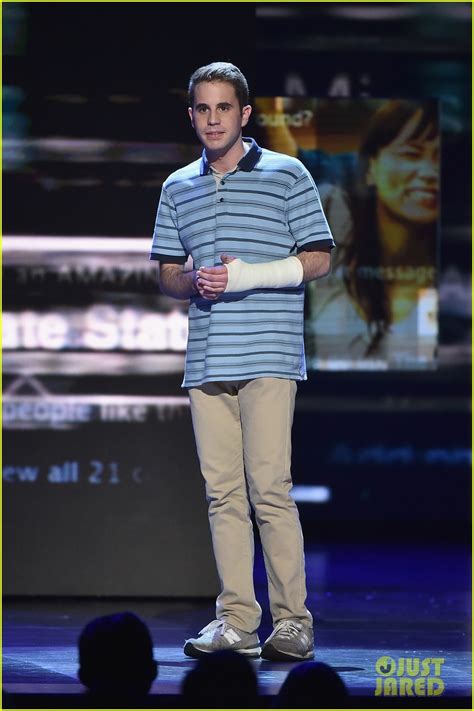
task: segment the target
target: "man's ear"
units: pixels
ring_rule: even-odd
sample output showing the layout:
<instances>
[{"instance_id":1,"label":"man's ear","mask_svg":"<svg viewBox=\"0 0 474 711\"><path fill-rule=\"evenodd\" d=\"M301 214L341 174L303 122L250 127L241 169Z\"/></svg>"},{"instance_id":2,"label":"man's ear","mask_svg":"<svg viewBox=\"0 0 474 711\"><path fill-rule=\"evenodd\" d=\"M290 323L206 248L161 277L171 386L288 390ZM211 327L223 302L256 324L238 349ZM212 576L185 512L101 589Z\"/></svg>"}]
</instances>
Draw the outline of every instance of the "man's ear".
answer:
<instances>
[{"instance_id":1,"label":"man's ear","mask_svg":"<svg viewBox=\"0 0 474 711\"><path fill-rule=\"evenodd\" d=\"M193 109L190 107L188 107L188 113L191 123L191 124L194 129L193 113Z\"/></svg>"},{"instance_id":2,"label":"man's ear","mask_svg":"<svg viewBox=\"0 0 474 711\"><path fill-rule=\"evenodd\" d=\"M241 127L242 127L246 126L249 120L252 110L252 106L250 105L245 105L242 110L242 114Z\"/></svg>"}]
</instances>

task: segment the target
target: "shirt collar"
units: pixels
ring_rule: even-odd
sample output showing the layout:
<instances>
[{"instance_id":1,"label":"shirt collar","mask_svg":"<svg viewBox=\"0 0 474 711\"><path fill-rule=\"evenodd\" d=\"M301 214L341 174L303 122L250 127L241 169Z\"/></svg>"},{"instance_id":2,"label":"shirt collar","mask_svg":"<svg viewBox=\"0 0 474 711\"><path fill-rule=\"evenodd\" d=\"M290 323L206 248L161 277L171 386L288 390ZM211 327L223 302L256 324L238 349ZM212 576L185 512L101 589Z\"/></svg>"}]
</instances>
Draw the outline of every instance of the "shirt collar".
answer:
<instances>
[{"instance_id":1,"label":"shirt collar","mask_svg":"<svg viewBox=\"0 0 474 711\"><path fill-rule=\"evenodd\" d=\"M252 171L260 159L262 153L262 149L253 138L248 137L244 137L241 139L245 142L250 143L250 148L247 152L241 159L238 164L238 169L247 172ZM203 149L200 167L200 175L206 175L210 173L210 166L206 156L205 150Z\"/></svg>"}]
</instances>

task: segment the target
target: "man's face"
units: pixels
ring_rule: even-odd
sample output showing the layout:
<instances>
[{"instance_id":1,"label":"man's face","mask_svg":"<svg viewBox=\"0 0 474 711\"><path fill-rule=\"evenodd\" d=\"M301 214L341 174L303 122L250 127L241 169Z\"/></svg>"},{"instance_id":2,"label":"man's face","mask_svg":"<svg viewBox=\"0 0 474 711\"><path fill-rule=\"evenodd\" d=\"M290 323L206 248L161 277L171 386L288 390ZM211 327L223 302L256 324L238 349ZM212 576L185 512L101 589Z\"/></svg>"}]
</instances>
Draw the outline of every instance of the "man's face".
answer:
<instances>
[{"instance_id":1,"label":"man's face","mask_svg":"<svg viewBox=\"0 0 474 711\"><path fill-rule=\"evenodd\" d=\"M215 81L213 82L201 82L195 86L194 105L188 109L191 122L199 139L208 153L219 157L225 155L241 138L242 128L247 125L251 111L251 106L247 105L241 110L233 85L223 81Z\"/></svg>"}]
</instances>

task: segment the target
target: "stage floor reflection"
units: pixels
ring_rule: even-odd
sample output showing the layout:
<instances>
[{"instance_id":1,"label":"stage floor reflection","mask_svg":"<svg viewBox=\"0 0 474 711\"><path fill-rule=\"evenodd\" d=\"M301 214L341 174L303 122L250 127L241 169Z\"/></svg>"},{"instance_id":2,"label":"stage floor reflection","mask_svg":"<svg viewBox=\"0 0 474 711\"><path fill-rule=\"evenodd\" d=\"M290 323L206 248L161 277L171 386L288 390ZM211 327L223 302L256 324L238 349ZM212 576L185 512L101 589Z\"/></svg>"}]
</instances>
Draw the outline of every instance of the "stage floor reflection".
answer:
<instances>
[{"instance_id":1,"label":"stage floor reflection","mask_svg":"<svg viewBox=\"0 0 474 711\"><path fill-rule=\"evenodd\" d=\"M378 659L387 655L403 666L405 659L431 660L430 676L439 676L444 687L442 696L450 707L466 707L471 690L470 587L470 553L467 547L453 544L352 544L307 545L308 605L315 618L316 659L332 665L341 675L351 695L376 698ZM3 662L3 689L26 700L24 695L56 694L76 696L85 691L77 679L77 640L82 627L94 617L128 609L141 616L150 627L159 664L159 674L151 693L173 697L179 694L183 678L195 662L182 654L183 642L214 618L214 601L199 599L54 599L7 599L4 603ZM258 675L260 693L269 699L276 694L292 665L255 660L253 664ZM272 631L261 552L257 549L255 583L264 614L259 636L263 639ZM426 707L430 707L430 700L425 697Z\"/></svg>"}]
</instances>

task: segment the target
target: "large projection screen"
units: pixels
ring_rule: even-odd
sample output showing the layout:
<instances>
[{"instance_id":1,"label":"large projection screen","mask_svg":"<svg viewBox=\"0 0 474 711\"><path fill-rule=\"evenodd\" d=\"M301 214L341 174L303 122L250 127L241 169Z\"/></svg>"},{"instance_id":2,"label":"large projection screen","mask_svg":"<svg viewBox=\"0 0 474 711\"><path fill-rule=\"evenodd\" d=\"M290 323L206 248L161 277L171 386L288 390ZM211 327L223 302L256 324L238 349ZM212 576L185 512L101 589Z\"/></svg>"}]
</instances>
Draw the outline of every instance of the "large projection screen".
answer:
<instances>
[{"instance_id":1,"label":"large projection screen","mask_svg":"<svg viewBox=\"0 0 474 711\"><path fill-rule=\"evenodd\" d=\"M308 284L306 314L306 343L308 367L321 370L378 370L431 369L436 366L438 336L437 257L439 210L440 140L437 100L428 99L418 101L399 99L332 99L261 97L256 100L258 125L262 143L268 148L298 157L310 171L319 189L323 206L336 241L330 277Z\"/></svg>"}]
</instances>

